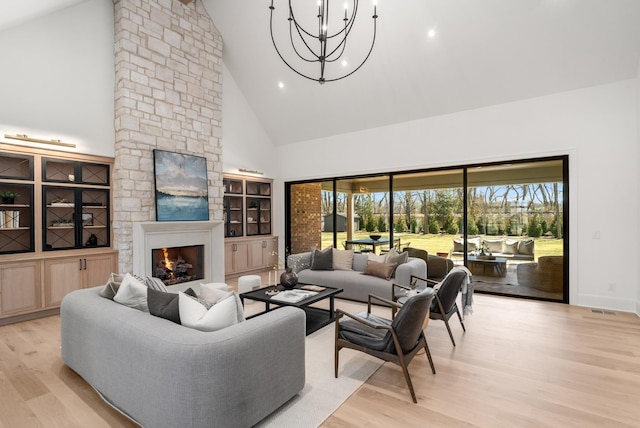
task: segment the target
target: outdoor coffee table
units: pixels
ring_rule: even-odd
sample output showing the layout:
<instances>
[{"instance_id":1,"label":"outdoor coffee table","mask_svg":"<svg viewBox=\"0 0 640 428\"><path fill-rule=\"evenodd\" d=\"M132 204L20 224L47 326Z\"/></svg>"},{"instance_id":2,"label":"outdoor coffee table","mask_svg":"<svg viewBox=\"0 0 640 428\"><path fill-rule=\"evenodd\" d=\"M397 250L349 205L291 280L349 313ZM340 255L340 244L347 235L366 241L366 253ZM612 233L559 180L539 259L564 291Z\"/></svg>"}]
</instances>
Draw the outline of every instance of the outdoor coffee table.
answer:
<instances>
[{"instance_id":1,"label":"outdoor coffee table","mask_svg":"<svg viewBox=\"0 0 640 428\"><path fill-rule=\"evenodd\" d=\"M482 273L486 274L487 268L491 268L491 273L495 272L501 277L506 277L507 268L506 270L507 259L505 258L498 257L491 259L479 258L476 256L468 256L468 261L469 267L472 272L476 269L482 268Z\"/></svg>"},{"instance_id":2,"label":"outdoor coffee table","mask_svg":"<svg viewBox=\"0 0 640 428\"><path fill-rule=\"evenodd\" d=\"M290 306L297 307L304 310L306 314L306 336L335 321L334 296L343 291L341 288L324 287L325 290L317 292L317 294L296 302L287 302L274 299L277 295L268 295L267 292L270 288L266 287L240 294L238 294L243 304L245 299L262 302L265 302L265 311L258 313L247 318L251 318L263 314L272 310L271 305L276 305L276 308L282 306ZM310 305L329 298L329 310L313 307ZM300 290L302 285L308 285L299 283L294 289Z\"/></svg>"}]
</instances>

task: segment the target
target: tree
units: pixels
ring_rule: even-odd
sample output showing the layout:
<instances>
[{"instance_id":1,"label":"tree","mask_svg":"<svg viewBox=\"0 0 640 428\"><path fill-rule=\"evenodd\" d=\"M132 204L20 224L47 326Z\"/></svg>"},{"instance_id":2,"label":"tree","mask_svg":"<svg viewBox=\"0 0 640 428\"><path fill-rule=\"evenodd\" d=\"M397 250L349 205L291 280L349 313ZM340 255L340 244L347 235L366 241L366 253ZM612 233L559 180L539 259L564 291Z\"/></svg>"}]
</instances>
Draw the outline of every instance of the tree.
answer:
<instances>
[{"instance_id":1,"label":"tree","mask_svg":"<svg viewBox=\"0 0 640 428\"><path fill-rule=\"evenodd\" d=\"M536 213L530 220L528 225L527 232L529 237L540 237L542 234L542 226L540 223L540 216Z\"/></svg>"},{"instance_id":2,"label":"tree","mask_svg":"<svg viewBox=\"0 0 640 428\"><path fill-rule=\"evenodd\" d=\"M394 228L395 232L406 232L407 230L407 225L404 219L402 217L397 220Z\"/></svg>"}]
</instances>

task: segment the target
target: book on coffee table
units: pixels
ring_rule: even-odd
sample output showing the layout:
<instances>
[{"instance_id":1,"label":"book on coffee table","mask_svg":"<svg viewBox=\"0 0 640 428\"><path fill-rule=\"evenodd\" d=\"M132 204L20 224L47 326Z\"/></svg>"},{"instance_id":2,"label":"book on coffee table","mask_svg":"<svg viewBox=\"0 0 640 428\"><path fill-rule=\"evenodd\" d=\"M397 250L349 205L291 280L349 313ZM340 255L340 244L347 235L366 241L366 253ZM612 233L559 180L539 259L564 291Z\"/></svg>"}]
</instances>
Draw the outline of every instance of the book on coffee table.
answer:
<instances>
[{"instance_id":1,"label":"book on coffee table","mask_svg":"<svg viewBox=\"0 0 640 428\"><path fill-rule=\"evenodd\" d=\"M271 300L273 300L291 303L295 303L305 299L313 296L317 294L317 292L306 290L301 290L295 289L297 290L286 290L279 293L271 297Z\"/></svg>"}]
</instances>

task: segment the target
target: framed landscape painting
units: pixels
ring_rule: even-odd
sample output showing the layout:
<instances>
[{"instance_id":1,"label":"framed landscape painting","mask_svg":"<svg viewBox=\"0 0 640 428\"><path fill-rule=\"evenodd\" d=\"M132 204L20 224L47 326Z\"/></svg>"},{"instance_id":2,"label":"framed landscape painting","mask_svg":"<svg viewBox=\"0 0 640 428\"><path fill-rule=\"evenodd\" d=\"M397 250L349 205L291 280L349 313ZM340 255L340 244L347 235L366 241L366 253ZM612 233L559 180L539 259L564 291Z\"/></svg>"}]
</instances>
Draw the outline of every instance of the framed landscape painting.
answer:
<instances>
[{"instance_id":1,"label":"framed landscape painting","mask_svg":"<svg viewBox=\"0 0 640 428\"><path fill-rule=\"evenodd\" d=\"M158 150L154 150L155 191L156 207L156 221L186 221L209 220L208 192L207 179L207 160L203 157Z\"/></svg>"}]
</instances>

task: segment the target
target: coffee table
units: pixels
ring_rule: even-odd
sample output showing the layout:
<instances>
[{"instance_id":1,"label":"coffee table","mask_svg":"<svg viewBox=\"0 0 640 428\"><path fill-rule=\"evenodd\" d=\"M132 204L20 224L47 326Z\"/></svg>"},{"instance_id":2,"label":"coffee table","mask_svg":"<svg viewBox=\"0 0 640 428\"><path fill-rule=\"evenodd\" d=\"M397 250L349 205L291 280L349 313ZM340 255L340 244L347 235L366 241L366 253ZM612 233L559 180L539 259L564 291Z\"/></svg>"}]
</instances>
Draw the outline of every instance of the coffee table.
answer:
<instances>
[{"instance_id":1,"label":"coffee table","mask_svg":"<svg viewBox=\"0 0 640 428\"><path fill-rule=\"evenodd\" d=\"M468 260L469 268L473 273L481 268L483 274L487 274L486 270L490 267L492 275L495 271L500 277L506 277L507 268L506 270L507 259L505 258L498 257L491 259L479 258L476 256L468 256Z\"/></svg>"},{"instance_id":2,"label":"coffee table","mask_svg":"<svg viewBox=\"0 0 640 428\"><path fill-rule=\"evenodd\" d=\"M296 302L286 302L273 299L274 296L266 294L269 287L262 288L239 294L239 296L243 304L245 299L262 302L265 302L265 311L258 313L247 318L251 318L263 314L272 310L271 305L276 305L276 308L282 306L290 306L297 307L304 310L306 314L306 336L335 321L336 317L335 315L334 296L344 291L339 288L327 287L323 290L312 296ZM329 310L310 306L310 305L329 298ZM305 284L299 283L293 289L298 289Z\"/></svg>"}]
</instances>

